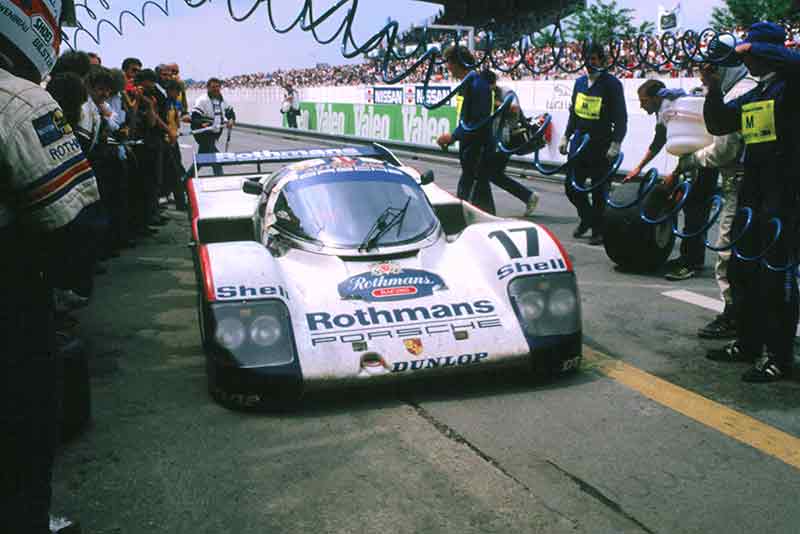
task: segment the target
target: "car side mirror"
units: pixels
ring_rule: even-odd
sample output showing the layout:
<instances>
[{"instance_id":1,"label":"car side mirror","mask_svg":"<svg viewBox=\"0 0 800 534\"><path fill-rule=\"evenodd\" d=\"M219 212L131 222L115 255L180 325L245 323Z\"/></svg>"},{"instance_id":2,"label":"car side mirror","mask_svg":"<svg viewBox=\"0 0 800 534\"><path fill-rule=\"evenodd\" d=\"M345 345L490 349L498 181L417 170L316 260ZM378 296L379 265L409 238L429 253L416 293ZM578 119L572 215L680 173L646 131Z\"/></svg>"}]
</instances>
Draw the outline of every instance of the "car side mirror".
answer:
<instances>
[{"instance_id":1,"label":"car side mirror","mask_svg":"<svg viewBox=\"0 0 800 534\"><path fill-rule=\"evenodd\" d=\"M263 192L263 188L262 184L256 181L249 180L245 180L242 185L242 189L244 193L254 195L259 195Z\"/></svg>"},{"instance_id":2,"label":"car side mirror","mask_svg":"<svg viewBox=\"0 0 800 534\"><path fill-rule=\"evenodd\" d=\"M432 170L429 170L425 172L420 176L421 184L423 185L427 185L434 182L434 174Z\"/></svg>"}]
</instances>

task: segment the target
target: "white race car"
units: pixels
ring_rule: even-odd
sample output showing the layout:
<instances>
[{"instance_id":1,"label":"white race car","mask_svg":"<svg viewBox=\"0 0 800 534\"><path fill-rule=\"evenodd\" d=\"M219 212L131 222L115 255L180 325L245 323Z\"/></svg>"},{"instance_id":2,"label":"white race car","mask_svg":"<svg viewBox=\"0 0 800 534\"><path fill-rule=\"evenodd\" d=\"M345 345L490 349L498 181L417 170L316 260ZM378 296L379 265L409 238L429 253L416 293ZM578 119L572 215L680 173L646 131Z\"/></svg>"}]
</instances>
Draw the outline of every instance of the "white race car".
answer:
<instances>
[{"instance_id":1,"label":"white race car","mask_svg":"<svg viewBox=\"0 0 800 534\"><path fill-rule=\"evenodd\" d=\"M528 221L491 216L434 185L432 176L401 164L393 154L378 144L368 147L279 150L198 155L187 187L191 208L193 246L200 297L199 319L211 395L227 406L258 408L299 398L306 391L330 385L388 381L418 376L483 370L501 366L520 366L551 375L574 370L580 365L582 343L580 301L573 269L564 248L546 227ZM221 175L222 167L233 169L244 164L256 166L258 172ZM218 170L211 176L200 176L200 169L211 166ZM273 173L264 167L278 164Z\"/></svg>"}]
</instances>

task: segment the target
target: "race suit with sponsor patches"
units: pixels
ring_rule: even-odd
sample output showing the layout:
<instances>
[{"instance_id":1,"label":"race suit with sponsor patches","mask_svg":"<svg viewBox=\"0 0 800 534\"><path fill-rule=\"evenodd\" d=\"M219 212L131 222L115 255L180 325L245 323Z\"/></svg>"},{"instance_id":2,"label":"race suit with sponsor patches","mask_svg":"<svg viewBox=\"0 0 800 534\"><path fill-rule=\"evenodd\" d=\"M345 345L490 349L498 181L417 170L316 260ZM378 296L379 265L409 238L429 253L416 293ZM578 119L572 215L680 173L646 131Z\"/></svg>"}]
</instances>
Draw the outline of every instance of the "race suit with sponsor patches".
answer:
<instances>
[{"instance_id":1,"label":"race suit with sponsor patches","mask_svg":"<svg viewBox=\"0 0 800 534\"><path fill-rule=\"evenodd\" d=\"M51 308L51 290L48 283L47 265L55 264L51 255L60 249L69 225L84 208L99 199L93 172L56 102L40 87L0 69L0 249L2 253L0 264L0 432L2 445L0 459L0 522L12 532L48 532L51 470L57 432L56 416L58 376Z\"/></svg>"}]
</instances>

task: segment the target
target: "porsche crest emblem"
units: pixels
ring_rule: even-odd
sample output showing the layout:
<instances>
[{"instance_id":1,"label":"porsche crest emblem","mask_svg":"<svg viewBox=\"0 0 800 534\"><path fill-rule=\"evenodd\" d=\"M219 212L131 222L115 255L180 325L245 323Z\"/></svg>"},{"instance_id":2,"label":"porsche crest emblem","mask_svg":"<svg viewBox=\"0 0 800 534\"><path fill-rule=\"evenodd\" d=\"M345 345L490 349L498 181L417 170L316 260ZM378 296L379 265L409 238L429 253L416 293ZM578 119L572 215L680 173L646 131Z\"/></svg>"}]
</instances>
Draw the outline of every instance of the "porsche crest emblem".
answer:
<instances>
[{"instance_id":1,"label":"porsche crest emblem","mask_svg":"<svg viewBox=\"0 0 800 534\"><path fill-rule=\"evenodd\" d=\"M420 338L412 338L410 339L405 339L404 344L408 352L415 356L417 356L421 354L423 350L423 346L422 342Z\"/></svg>"}]
</instances>

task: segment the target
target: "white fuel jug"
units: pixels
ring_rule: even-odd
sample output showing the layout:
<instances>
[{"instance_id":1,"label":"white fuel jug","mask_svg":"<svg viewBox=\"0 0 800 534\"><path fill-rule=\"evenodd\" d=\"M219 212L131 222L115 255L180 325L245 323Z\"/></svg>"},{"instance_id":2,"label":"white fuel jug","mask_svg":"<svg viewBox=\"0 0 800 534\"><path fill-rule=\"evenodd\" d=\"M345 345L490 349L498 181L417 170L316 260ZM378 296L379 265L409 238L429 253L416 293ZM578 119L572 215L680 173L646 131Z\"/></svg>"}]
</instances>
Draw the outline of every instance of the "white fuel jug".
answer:
<instances>
[{"instance_id":1,"label":"white fuel jug","mask_svg":"<svg viewBox=\"0 0 800 534\"><path fill-rule=\"evenodd\" d=\"M665 99L662 108L662 119L667 129L666 151L673 155L679 156L691 153L711 144L713 139L706 129L703 117L704 98L688 96L671 101Z\"/></svg>"}]
</instances>

